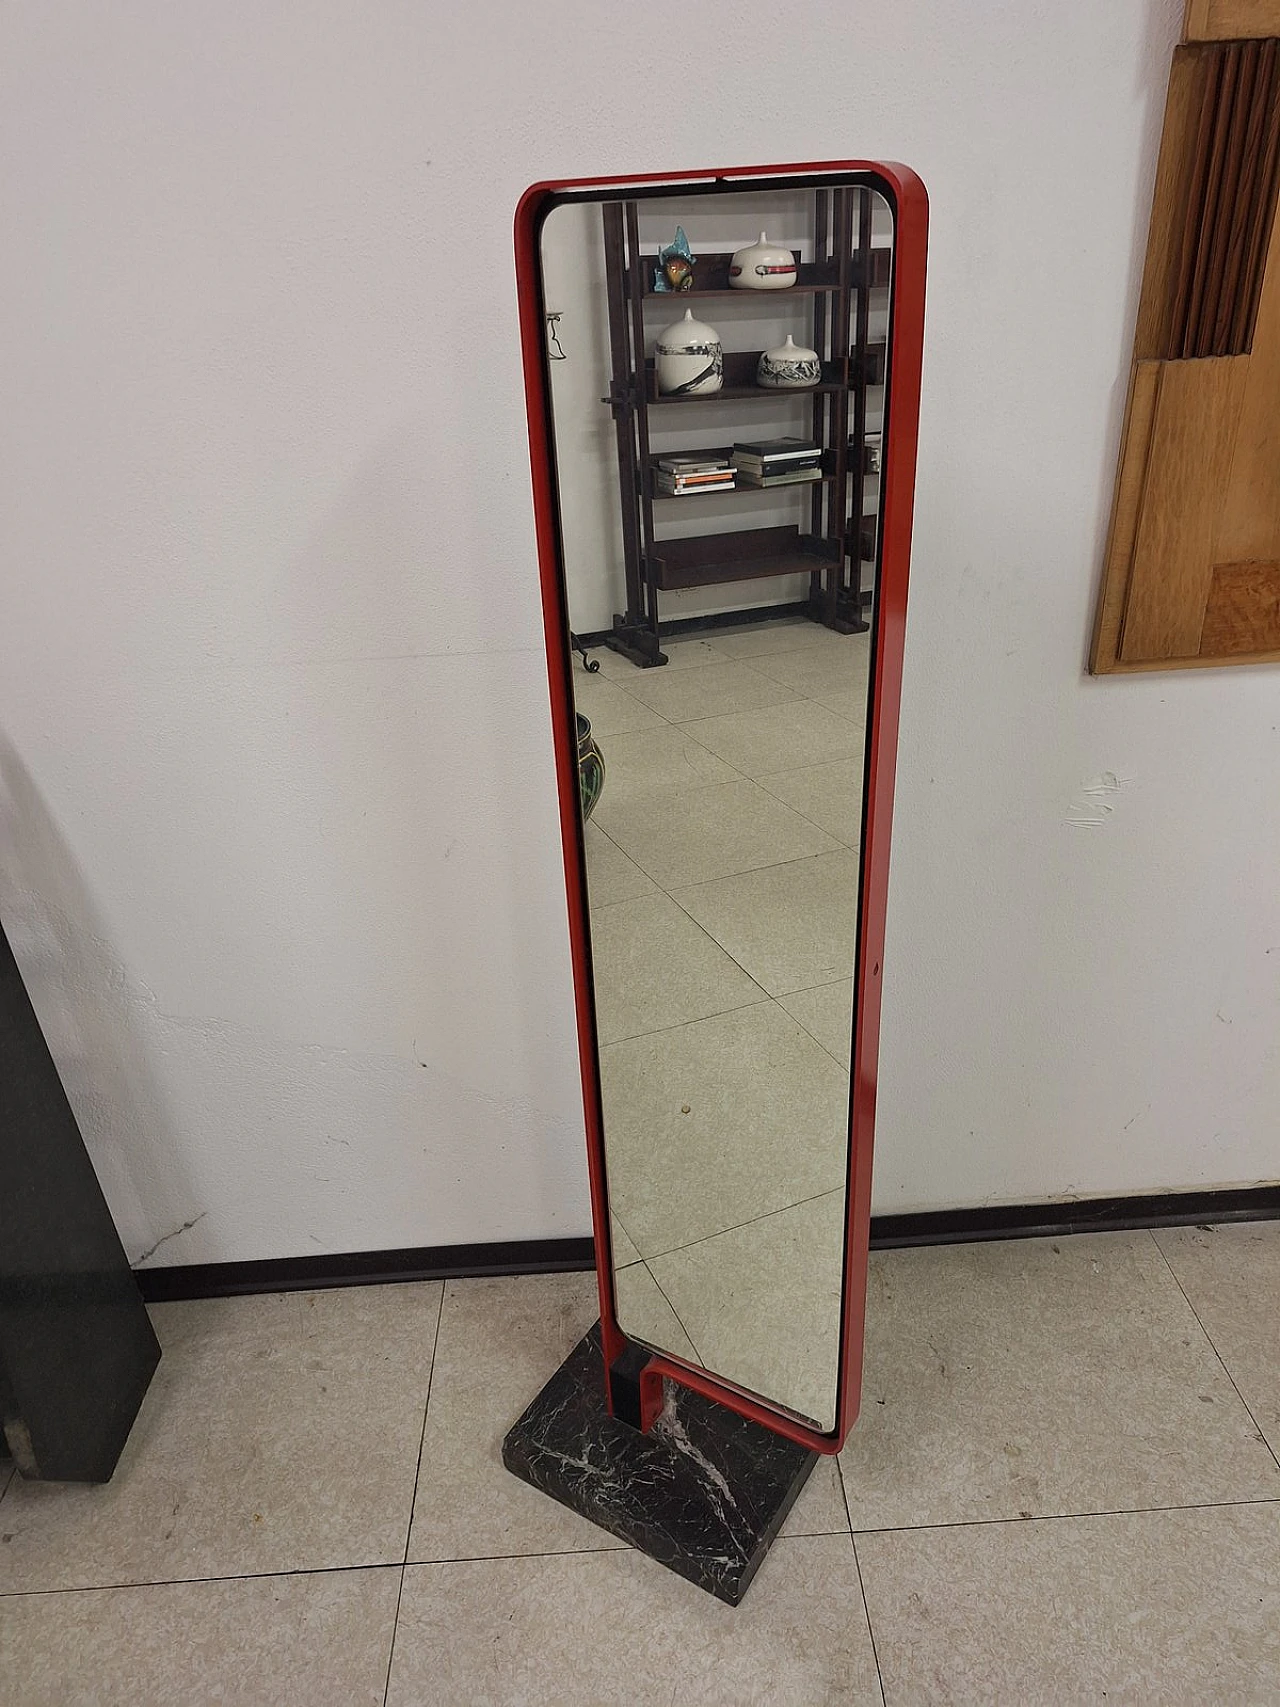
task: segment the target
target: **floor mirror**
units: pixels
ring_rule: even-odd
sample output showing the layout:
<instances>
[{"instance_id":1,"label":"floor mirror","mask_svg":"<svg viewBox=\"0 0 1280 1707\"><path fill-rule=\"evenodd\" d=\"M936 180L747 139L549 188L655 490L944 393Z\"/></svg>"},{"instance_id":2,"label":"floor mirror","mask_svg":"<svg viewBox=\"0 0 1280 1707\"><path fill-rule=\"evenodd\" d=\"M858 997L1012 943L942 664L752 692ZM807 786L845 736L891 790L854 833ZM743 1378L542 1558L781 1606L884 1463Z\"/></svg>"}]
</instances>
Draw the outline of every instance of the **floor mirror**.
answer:
<instances>
[{"instance_id":1,"label":"floor mirror","mask_svg":"<svg viewBox=\"0 0 1280 1707\"><path fill-rule=\"evenodd\" d=\"M848 162L535 186L517 214L517 257L536 516L599 1279L601 1354L608 1406L649 1428L673 1382L818 1453L837 1450L858 1413L880 1001L922 349L927 205L920 179L901 165Z\"/></svg>"}]
</instances>

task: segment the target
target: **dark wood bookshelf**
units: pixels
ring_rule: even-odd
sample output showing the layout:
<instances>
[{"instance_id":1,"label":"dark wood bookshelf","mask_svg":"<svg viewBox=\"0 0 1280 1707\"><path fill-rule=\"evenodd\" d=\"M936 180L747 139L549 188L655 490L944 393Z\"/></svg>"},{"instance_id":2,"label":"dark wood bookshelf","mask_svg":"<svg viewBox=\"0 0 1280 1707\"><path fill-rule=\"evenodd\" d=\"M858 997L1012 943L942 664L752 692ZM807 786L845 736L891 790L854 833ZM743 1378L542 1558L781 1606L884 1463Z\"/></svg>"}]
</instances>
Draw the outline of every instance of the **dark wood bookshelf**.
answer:
<instances>
[{"instance_id":1,"label":"dark wood bookshelf","mask_svg":"<svg viewBox=\"0 0 1280 1707\"><path fill-rule=\"evenodd\" d=\"M616 619L607 643L641 667L666 664L659 642L659 594L796 574L808 576L807 612L814 620L843 633L864 631L870 596L860 586L865 547L876 548L874 512L868 530L860 486L867 465L867 390L883 382L885 350L868 337L869 295L891 280L891 250L871 242L872 191L856 186L810 191L811 261L799 261L797 284L781 290L736 289L728 283L730 253L698 253L693 289L679 293L653 290L656 254L642 251L637 201L603 204L611 369L608 403L615 421L627 607ZM821 478L772 486L739 484L677 494L658 491L654 468L669 426L684 417L664 413L672 405L749 409L756 419L766 407L804 410L805 426L798 431L823 452ZM736 327L752 314L775 317L787 297L804 310L804 331L794 335L819 351L822 380L810 388L768 389L754 383L761 350L725 351L722 389L683 396L658 394L655 363L648 353L657 316L646 312L661 304L674 320L712 299L732 298L745 305ZM791 525L723 530L695 537L661 538L655 525L656 507L669 520L673 503L729 496L739 503L748 492L763 493L801 519ZM702 452L671 449L671 455L727 455L727 451Z\"/></svg>"},{"instance_id":2,"label":"dark wood bookshelf","mask_svg":"<svg viewBox=\"0 0 1280 1707\"><path fill-rule=\"evenodd\" d=\"M799 262L799 251L794 251L798 264L796 284L772 291L762 291L730 285L728 271L733 254L725 252L699 254L694 271L694 284L686 291L660 291L653 288L653 278L658 266L657 254L642 256L640 263L645 281L643 297L646 302L688 303L691 299L725 298L748 299L765 297L774 299L819 294L833 294L843 287L835 262L823 265ZM890 250L884 245L872 245L867 267L870 274L869 289L886 288L890 280Z\"/></svg>"},{"instance_id":3,"label":"dark wood bookshelf","mask_svg":"<svg viewBox=\"0 0 1280 1707\"><path fill-rule=\"evenodd\" d=\"M820 572L835 562L836 543L801 533L799 526L782 526L661 540L655 546L651 561L655 581L660 590L669 591L782 575Z\"/></svg>"}]
</instances>

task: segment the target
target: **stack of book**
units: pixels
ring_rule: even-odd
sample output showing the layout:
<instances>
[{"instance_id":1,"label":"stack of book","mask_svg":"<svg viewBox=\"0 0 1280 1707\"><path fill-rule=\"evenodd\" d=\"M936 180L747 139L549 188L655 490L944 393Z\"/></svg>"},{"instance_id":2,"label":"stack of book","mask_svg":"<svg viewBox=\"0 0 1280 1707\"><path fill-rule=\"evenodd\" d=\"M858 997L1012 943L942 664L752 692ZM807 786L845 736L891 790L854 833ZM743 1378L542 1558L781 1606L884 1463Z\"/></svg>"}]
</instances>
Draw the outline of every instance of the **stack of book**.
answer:
<instances>
[{"instance_id":1,"label":"stack of book","mask_svg":"<svg viewBox=\"0 0 1280 1707\"><path fill-rule=\"evenodd\" d=\"M734 468L729 456L695 455L664 455L656 459L655 476L655 490L661 496L672 496L719 490L733 490L735 485Z\"/></svg>"},{"instance_id":2,"label":"stack of book","mask_svg":"<svg viewBox=\"0 0 1280 1707\"><path fill-rule=\"evenodd\" d=\"M783 438L768 441L735 444L732 459L739 484L760 487L816 481L821 478L822 447L812 441L796 438Z\"/></svg>"}]
</instances>

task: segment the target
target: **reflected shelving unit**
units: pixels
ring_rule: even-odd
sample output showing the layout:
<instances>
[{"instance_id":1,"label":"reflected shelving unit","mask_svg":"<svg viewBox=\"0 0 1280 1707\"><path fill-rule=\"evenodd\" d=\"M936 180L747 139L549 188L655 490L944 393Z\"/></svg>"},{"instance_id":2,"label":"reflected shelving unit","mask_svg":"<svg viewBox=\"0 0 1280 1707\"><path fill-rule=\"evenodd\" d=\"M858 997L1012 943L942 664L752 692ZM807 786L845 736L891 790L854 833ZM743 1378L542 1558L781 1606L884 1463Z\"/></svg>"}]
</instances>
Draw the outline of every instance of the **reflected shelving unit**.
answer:
<instances>
[{"instance_id":1,"label":"reflected shelving unit","mask_svg":"<svg viewBox=\"0 0 1280 1707\"><path fill-rule=\"evenodd\" d=\"M606 642L642 668L664 663L658 622L661 593L802 573L810 579L805 611L814 620L844 634L866 630L871 592L862 586L862 564L877 557L877 513L863 504L864 477L879 468L868 426L867 392L884 381L885 346L869 339L870 293L889 283L891 250L872 242L872 191L840 188L811 191L813 260L799 260L797 282L782 292L754 292L729 286L730 253L699 254L694 288L681 294L653 289L656 254L642 252L636 201L609 202L602 207L612 376L607 402L615 420L627 610L616 614ZM699 408L741 409L739 440L751 436L753 420L776 415L781 401L799 401L807 408L807 432L822 451L821 477L791 489L798 520L788 525L751 526L748 517L761 488L747 486L670 497L657 491L655 469L671 427L686 431ZM808 337L822 360L819 385L790 393L758 387L754 379L761 350L724 351L724 386L714 393L671 396L658 393L654 360L647 354L659 307L670 314L723 298L776 313L780 299L804 299ZM674 515L673 505L733 502L740 493L744 525L674 537L661 535L656 522ZM682 454L726 455L733 448L722 443Z\"/></svg>"}]
</instances>

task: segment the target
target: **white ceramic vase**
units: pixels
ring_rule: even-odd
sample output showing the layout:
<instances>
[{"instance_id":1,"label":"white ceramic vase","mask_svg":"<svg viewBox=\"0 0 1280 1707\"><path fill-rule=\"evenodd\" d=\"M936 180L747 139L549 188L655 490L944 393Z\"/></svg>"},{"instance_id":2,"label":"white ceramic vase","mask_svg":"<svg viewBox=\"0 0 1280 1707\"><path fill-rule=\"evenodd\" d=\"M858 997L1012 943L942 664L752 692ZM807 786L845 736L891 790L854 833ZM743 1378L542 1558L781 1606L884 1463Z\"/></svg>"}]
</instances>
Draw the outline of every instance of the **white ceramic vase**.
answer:
<instances>
[{"instance_id":1,"label":"white ceramic vase","mask_svg":"<svg viewBox=\"0 0 1280 1707\"><path fill-rule=\"evenodd\" d=\"M795 343L789 334L782 345L762 353L757 364L757 385L769 389L808 389L818 384L821 376L821 366L817 351Z\"/></svg>"},{"instance_id":2,"label":"white ceramic vase","mask_svg":"<svg viewBox=\"0 0 1280 1707\"><path fill-rule=\"evenodd\" d=\"M733 254L729 270L729 280L731 288L762 290L776 290L788 288L796 283L797 268L794 254L790 250L769 243L766 233L762 232L757 243L740 249Z\"/></svg>"},{"instance_id":3,"label":"white ceramic vase","mask_svg":"<svg viewBox=\"0 0 1280 1707\"><path fill-rule=\"evenodd\" d=\"M658 392L663 395L696 395L719 391L723 384L723 351L719 336L715 329L695 319L691 309L687 309L682 319L667 327L658 334L655 345L655 361Z\"/></svg>"}]
</instances>

